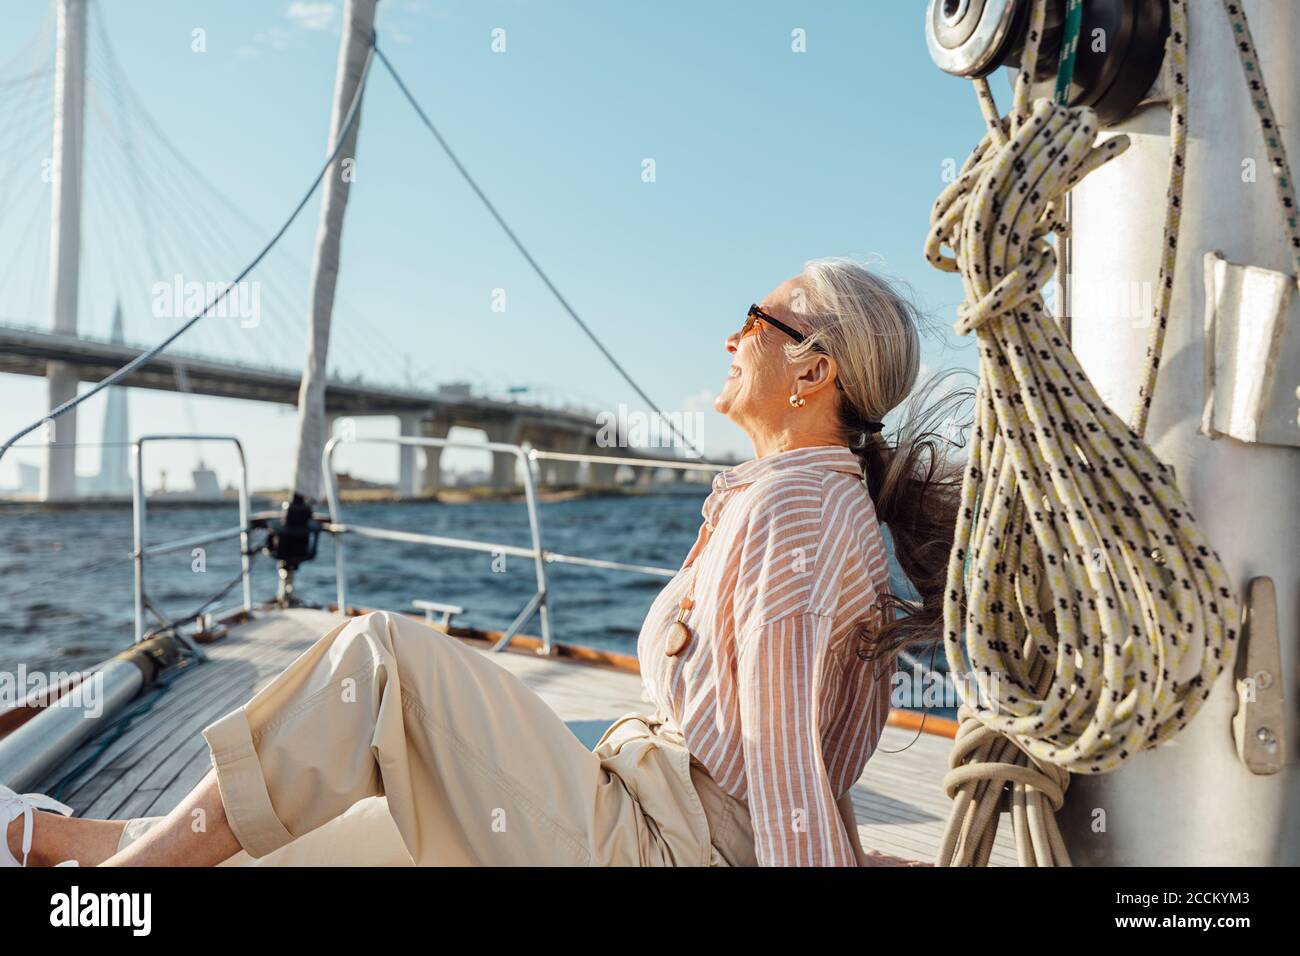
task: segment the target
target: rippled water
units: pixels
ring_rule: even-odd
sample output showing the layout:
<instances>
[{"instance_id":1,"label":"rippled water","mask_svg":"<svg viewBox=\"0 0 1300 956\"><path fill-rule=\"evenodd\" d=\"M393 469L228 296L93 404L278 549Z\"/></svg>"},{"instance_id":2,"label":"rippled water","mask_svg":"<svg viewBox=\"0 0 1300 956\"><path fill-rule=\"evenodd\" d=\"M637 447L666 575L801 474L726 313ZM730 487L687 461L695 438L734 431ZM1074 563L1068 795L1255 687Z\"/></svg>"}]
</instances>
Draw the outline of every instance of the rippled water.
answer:
<instances>
[{"instance_id":1,"label":"rippled water","mask_svg":"<svg viewBox=\"0 0 1300 956\"><path fill-rule=\"evenodd\" d=\"M33 668L60 670L95 664L130 643L132 635L131 511L120 507L85 507L72 511L10 505L0 512L0 670L24 663ZM418 597L464 606L463 622L488 629L504 629L535 590L535 571L530 559L506 557L504 572L493 555L362 539L349 535L345 541L349 604L404 610ZM706 487L629 497L593 497L540 505L543 546L564 553L673 568L678 567L695 539ZM553 564L547 566L555 640L633 653L643 616L666 579L623 572ZM344 505L343 519L350 523L522 546L530 545L526 507L513 501ZM195 571L189 549L149 559L145 593L170 619L187 615L239 573L237 542L233 539L206 546L206 571ZM237 511L232 507L151 506L147 541L154 544L237 525ZM335 599L333 538L322 534L319 556L298 573L298 592L302 598L328 604ZM253 566L254 599L270 599L276 591L275 565L263 555ZM238 603L238 588L221 605ZM523 630L539 633L536 617Z\"/></svg>"},{"instance_id":2,"label":"rippled water","mask_svg":"<svg viewBox=\"0 0 1300 956\"><path fill-rule=\"evenodd\" d=\"M87 507L67 511L12 505L0 511L0 665L67 669L98 662L131 642L132 633L131 511L120 507ZM349 604L407 610L415 597L454 603L466 608L464 622L489 629L506 627L535 590L534 564L526 558L495 558L490 554L431 548L415 544L374 541L350 536L345 541ZM676 568L695 539L705 489L633 497L594 497L540 505L544 547L565 553ZM641 620L665 579L621 572L553 564L546 567L551 593L553 637L561 641L633 652ZM526 508L515 501L345 505L343 519L351 523L522 546L530 545ZM206 546L206 571L195 571L189 549L149 559L145 593L170 619L186 615L239 573L237 543L234 539ZM153 506L149 512L148 541L158 543L238 524L235 507ZM304 598L326 604L334 599L334 540L323 534L318 559L300 569L297 592ZM269 599L276 591L275 565L264 555L254 563L254 599ZM238 603L237 588L222 605ZM538 633L536 617L523 630Z\"/></svg>"}]
</instances>

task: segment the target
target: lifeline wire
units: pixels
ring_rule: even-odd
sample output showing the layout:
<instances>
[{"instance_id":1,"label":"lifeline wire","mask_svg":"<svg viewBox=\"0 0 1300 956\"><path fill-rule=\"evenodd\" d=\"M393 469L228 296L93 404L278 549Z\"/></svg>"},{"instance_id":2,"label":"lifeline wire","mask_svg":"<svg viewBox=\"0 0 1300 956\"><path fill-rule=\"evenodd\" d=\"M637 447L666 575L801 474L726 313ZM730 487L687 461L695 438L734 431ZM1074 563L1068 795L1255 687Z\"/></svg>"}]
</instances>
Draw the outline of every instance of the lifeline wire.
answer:
<instances>
[{"instance_id":1,"label":"lifeline wire","mask_svg":"<svg viewBox=\"0 0 1300 956\"><path fill-rule=\"evenodd\" d=\"M209 302L202 311L188 320L159 343L141 354L97 383L84 393L73 397L14 434L0 446L0 459L20 439L40 427L44 422L53 420L110 386L119 382L167 348L220 304L232 289L257 267L278 243L314 194L342 148L347 132L355 121L367 80L375 49L372 40L357 89L341 127L334 148L305 193L281 226L247 266Z\"/></svg>"},{"instance_id":2,"label":"lifeline wire","mask_svg":"<svg viewBox=\"0 0 1300 956\"><path fill-rule=\"evenodd\" d=\"M1168 469L1139 437L1149 391L1131 429L1104 404L1044 306L1040 290L1053 276L1056 256L1046 236L1066 229L1061 216L1065 195L1088 173L1123 153L1129 141L1120 135L1094 145L1100 127L1092 109L1028 100L1045 22L1046 0L1034 0L1012 113L1001 119L984 80L975 85L990 130L934 206L925 254L933 266L961 274L965 291L956 330L977 335L981 363L975 426L949 565L943 637L951 674L966 675L960 725L944 787L955 802L938 860L945 865L987 864L1001 809L1010 809L1022 866L1070 863L1052 813L1060 808L1069 773L1104 773L1173 736L1190 721L1235 653L1239 610L1229 577L1198 527ZM1172 0L1168 67L1173 81L1171 206L1179 206L1186 102L1186 0ZM1146 383L1153 385L1164 322L1154 330ZM1166 215L1166 249L1172 249L1178 225L1176 208ZM1172 284L1172 251L1161 280Z\"/></svg>"},{"instance_id":3,"label":"lifeline wire","mask_svg":"<svg viewBox=\"0 0 1300 956\"><path fill-rule=\"evenodd\" d=\"M374 51L406 99L452 163L516 248L563 308L612 366L636 393L660 418L683 444L700 458L703 454L658 407L654 402L614 357L570 304L514 232L459 159L413 95L382 50L375 46Z\"/></svg>"}]
</instances>

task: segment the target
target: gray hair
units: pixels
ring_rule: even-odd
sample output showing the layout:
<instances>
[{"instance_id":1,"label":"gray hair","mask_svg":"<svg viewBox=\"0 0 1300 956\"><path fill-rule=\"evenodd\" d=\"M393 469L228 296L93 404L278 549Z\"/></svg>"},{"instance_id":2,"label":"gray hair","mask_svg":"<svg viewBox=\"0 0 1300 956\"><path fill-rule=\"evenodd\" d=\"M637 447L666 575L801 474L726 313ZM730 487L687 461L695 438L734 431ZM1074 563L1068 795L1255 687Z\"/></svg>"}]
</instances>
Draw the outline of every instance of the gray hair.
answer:
<instances>
[{"instance_id":1,"label":"gray hair","mask_svg":"<svg viewBox=\"0 0 1300 956\"><path fill-rule=\"evenodd\" d=\"M883 657L905 647L932 643L941 629L948 560L960 498L961 470L949 454L959 445L944 424L966 417L974 396L973 389L940 390L937 382L955 373L945 371L917 390L890 437L866 427L909 399L920 372L920 332L926 320L909 295L853 259L831 258L808 261L792 294L791 311L805 320L806 339L785 346L790 359L805 358L817 350L834 358L843 392L838 421L843 439L861 460L866 485L879 520L889 526L895 558L915 589L916 599L882 594L880 620L862 622L863 657Z\"/></svg>"},{"instance_id":2,"label":"gray hair","mask_svg":"<svg viewBox=\"0 0 1300 956\"><path fill-rule=\"evenodd\" d=\"M919 327L924 319L912 299L890 283L851 258L824 258L809 261L801 273L799 286L792 291L791 310L805 319L810 330L804 341L785 346L792 360L807 357L812 351L824 351L835 359L847 400L865 421L881 421L886 413L903 402L915 386L920 367Z\"/></svg>"}]
</instances>

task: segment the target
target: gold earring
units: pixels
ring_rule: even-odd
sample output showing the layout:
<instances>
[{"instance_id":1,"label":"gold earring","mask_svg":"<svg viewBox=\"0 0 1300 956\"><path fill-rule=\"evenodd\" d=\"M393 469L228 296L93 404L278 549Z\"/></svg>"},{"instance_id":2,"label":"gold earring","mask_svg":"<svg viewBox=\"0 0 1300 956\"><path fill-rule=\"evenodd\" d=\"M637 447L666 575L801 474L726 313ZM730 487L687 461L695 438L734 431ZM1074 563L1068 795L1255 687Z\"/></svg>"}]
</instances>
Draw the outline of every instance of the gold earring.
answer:
<instances>
[{"instance_id":1,"label":"gold earring","mask_svg":"<svg viewBox=\"0 0 1300 956\"><path fill-rule=\"evenodd\" d=\"M789 402L792 407L803 407L807 401L796 393L789 396Z\"/></svg>"}]
</instances>

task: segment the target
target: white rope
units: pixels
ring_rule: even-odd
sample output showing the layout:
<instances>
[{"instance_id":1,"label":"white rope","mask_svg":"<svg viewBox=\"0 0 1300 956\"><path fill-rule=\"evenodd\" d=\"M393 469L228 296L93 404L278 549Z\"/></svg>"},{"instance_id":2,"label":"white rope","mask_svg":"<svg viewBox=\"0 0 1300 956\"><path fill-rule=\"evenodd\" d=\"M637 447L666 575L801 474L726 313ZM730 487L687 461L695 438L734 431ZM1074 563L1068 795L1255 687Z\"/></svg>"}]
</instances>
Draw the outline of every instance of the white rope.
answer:
<instances>
[{"instance_id":1,"label":"white rope","mask_svg":"<svg viewBox=\"0 0 1300 956\"><path fill-rule=\"evenodd\" d=\"M1045 18L1046 0L1035 0L1010 117L999 119L986 83L975 84L990 131L934 206L925 255L936 268L960 273L966 292L956 329L977 336L981 364L975 423L949 569L944 621L946 654L952 674L969 674L979 688L959 709L961 726L945 786L955 803L938 862L963 866L988 862L1001 809L1010 809L1023 865L1069 864L1052 812L1060 808L1069 773L1101 773L1170 738L1192 719L1235 651L1239 613L1229 577L1200 531L1169 470L1139 437L1163 339L1168 296L1159 300L1138 429L1131 429L1103 403L1043 305L1041 290L1053 273L1056 255L1046 236L1060 229L1064 195L1088 173L1122 154L1129 141L1121 135L1095 145L1099 125L1093 110L1028 100ZM1186 118L1186 15L1184 0L1172 0L1168 67L1175 71L1171 145L1173 159L1161 281L1172 288Z\"/></svg>"},{"instance_id":2,"label":"white rope","mask_svg":"<svg viewBox=\"0 0 1300 956\"><path fill-rule=\"evenodd\" d=\"M1259 120L1282 215L1282 223L1298 284L1300 284L1300 213L1297 209L1297 199L1283 140L1271 104L1259 59L1242 4L1230 0L1223 0L1223 5L1228 16L1235 44L1249 92L1252 107Z\"/></svg>"}]
</instances>

